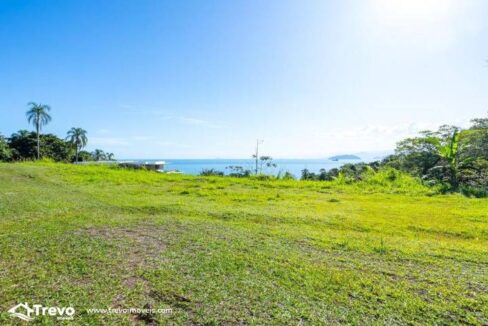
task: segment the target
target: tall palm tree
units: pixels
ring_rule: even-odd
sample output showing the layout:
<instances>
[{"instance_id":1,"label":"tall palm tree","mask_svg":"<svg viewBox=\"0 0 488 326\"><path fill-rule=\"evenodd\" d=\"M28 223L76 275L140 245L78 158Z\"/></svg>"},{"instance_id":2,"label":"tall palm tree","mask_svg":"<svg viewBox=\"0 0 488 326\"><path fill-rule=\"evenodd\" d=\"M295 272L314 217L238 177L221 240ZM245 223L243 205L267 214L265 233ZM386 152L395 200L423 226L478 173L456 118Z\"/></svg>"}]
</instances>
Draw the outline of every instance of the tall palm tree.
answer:
<instances>
[{"instance_id":1,"label":"tall palm tree","mask_svg":"<svg viewBox=\"0 0 488 326\"><path fill-rule=\"evenodd\" d=\"M78 162L78 158L80 150L86 146L88 141L87 135L87 131L81 128L77 128L73 127L67 133L67 138L66 138L69 142L75 146L76 150L76 155L75 162Z\"/></svg>"},{"instance_id":2,"label":"tall palm tree","mask_svg":"<svg viewBox=\"0 0 488 326\"><path fill-rule=\"evenodd\" d=\"M48 112L51 110L50 106L32 102L28 103L29 109L26 113L27 118L29 123L32 123L36 129L37 137L37 159L41 158L40 157L40 134L41 128L49 123L52 119Z\"/></svg>"}]
</instances>

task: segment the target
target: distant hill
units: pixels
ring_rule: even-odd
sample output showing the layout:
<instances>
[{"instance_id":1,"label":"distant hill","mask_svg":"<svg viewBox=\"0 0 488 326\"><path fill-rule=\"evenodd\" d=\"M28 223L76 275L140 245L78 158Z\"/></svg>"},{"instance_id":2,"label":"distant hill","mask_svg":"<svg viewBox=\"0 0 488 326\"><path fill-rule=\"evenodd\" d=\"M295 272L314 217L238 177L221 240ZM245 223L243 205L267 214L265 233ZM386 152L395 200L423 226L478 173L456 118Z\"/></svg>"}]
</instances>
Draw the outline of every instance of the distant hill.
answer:
<instances>
[{"instance_id":1,"label":"distant hill","mask_svg":"<svg viewBox=\"0 0 488 326\"><path fill-rule=\"evenodd\" d=\"M349 155L340 155L329 157L328 159L333 161L346 160L361 160L361 158L355 155L347 154Z\"/></svg>"}]
</instances>

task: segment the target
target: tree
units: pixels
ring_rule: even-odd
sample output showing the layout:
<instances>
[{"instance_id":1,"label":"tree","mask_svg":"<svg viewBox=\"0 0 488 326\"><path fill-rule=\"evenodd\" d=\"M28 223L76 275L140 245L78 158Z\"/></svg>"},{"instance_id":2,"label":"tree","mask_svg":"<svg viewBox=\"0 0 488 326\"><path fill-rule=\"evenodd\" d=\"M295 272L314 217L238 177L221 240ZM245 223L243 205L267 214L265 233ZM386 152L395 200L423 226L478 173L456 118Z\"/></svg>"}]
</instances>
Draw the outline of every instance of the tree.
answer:
<instances>
[{"instance_id":1,"label":"tree","mask_svg":"<svg viewBox=\"0 0 488 326\"><path fill-rule=\"evenodd\" d=\"M75 128L73 127L68 131L66 140L68 140L71 144L75 146L76 153L75 156L75 162L78 162L79 153L86 145L88 141L86 134L87 134L86 130L85 130L81 128Z\"/></svg>"},{"instance_id":2,"label":"tree","mask_svg":"<svg viewBox=\"0 0 488 326\"><path fill-rule=\"evenodd\" d=\"M29 132L25 130L20 130L19 132L12 134L8 142L9 146L12 151L12 158L15 160L26 160L35 159L36 155L36 148L37 136L35 132ZM40 152L41 156L50 158L56 161L69 161L73 155L71 145L63 140L52 134L44 134L40 136L40 141L41 147Z\"/></svg>"},{"instance_id":3,"label":"tree","mask_svg":"<svg viewBox=\"0 0 488 326\"><path fill-rule=\"evenodd\" d=\"M301 180L315 180L316 178L316 174L312 172L311 172L306 168L301 171Z\"/></svg>"},{"instance_id":4,"label":"tree","mask_svg":"<svg viewBox=\"0 0 488 326\"><path fill-rule=\"evenodd\" d=\"M12 156L12 152L8 145L8 144L4 136L0 134L0 161L8 161L10 160Z\"/></svg>"},{"instance_id":5,"label":"tree","mask_svg":"<svg viewBox=\"0 0 488 326\"><path fill-rule=\"evenodd\" d=\"M72 161L73 157L73 149L71 144L53 134L44 134L40 136L41 150L41 156L44 157L49 158L55 161L59 161L66 162Z\"/></svg>"},{"instance_id":6,"label":"tree","mask_svg":"<svg viewBox=\"0 0 488 326\"><path fill-rule=\"evenodd\" d=\"M406 139L398 143L395 154L384 160L381 164L396 168L422 178L430 184L439 183L443 185L448 185L449 190L460 190L464 192L466 187L480 189L486 188L488 171L488 160L488 119L474 119L471 128L463 130L455 126L443 125L436 131L423 131L420 137Z\"/></svg>"},{"instance_id":7,"label":"tree","mask_svg":"<svg viewBox=\"0 0 488 326\"><path fill-rule=\"evenodd\" d=\"M12 158L15 160L30 160L35 159L36 155L36 136L34 132L30 132L26 130L20 130L17 132L12 134L8 141L9 146L12 151Z\"/></svg>"},{"instance_id":8,"label":"tree","mask_svg":"<svg viewBox=\"0 0 488 326\"><path fill-rule=\"evenodd\" d=\"M459 171L459 159L458 159L460 139L460 133L458 128L453 128L451 134L444 140L437 137L429 137L428 142L432 143L435 147L439 156L446 161L448 165L450 182L452 188L457 189L459 185L458 179ZM442 165L439 167L443 167Z\"/></svg>"},{"instance_id":9,"label":"tree","mask_svg":"<svg viewBox=\"0 0 488 326\"><path fill-rule=\"evenodd\" d=\"M29 109L26 113L28 122L33 124L36 129L37 139L37 159L41 158L40 157L40 132L43 126L47 125L52 119L48 112L52 109L48 105L44 105L39 103L30 102L28 103Z\"/></svg>"},{"instance_id":10,"label":"tree","mask_svg":"<svg viewBox=\"0 0 488 326\"><path fill-rule=\"evenodd\" d=\"M276 168L277 166L277 164L273 162L273 161L272 157L268 156L260 156L259 159L259 173L260 175L263 171L263 166L269 168Z\"/></svg>"},{"instance_id":11,"label":"tree","mask_svg":"<svg viewBox=\"0 0 488 326\"><path fill-rule=\"evenodd\" d=\"M114 154L112 153L108 153L107 151L106 156L106 157L109 161L113 161L114 159Z\"/></svg>"},{"instance_id":12,"label":"tree","mask_svg":"<svg viewBox=\"0 0 488 326\"><path fill-rule=\"evenodd\" d=\"M395 150L395 154L388 157L383 161L383 164L409 173L416 176L423 177L427 175L430 169L436 165L440 159L436 152L435 146L426 139L428 138L424 136L420 137L407 138L399 142Z\"/></svg>"},{"instance_id":13,"label":"tree","mask_svg":"<svg viewBox=\"0 0 488 326\"><path fill-rule=\"evenodd\" d=\"M93 154L85 150L81 150L78 155L79 155L79 159L82 161L93 161L94 159Z\"/></svg>"},{"instance_id":14,"label":"tree","mask_svg":"<svg viewBox=\"0 0 488 326\"><path fill-rule=\"evenodd\" d=\"M94 149L96 150L92 152L92 155L95 161L107 160L106 159L106 155L104 151L100 149Z\"/></svg>"}]
</instances>

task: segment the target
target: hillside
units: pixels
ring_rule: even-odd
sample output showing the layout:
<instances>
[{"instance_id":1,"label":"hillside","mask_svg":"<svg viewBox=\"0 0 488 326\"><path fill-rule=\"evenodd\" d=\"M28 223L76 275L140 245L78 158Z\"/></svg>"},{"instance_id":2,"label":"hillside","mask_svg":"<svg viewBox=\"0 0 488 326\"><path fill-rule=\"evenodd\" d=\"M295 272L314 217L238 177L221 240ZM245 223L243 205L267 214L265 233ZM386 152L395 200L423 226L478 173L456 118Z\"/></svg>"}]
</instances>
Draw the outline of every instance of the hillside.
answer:
<instances>
[{"instance_id":1,"label":"hillside","mask_svg":"<svg viewBox=\"0 0 488 326\"><path fill-rule=\"evenodd\" d=\"M70 305L76 309L73 325L121 324L206 324L297 325L300 321L305 325L350 323L355 324L488 324L488 199L468 199L460 195L437 195L405 176L389 183L374 178L364 183L350 185L333 182L298 181L262 181L247 179L169 175L96 166L79 166L49 163L0 164L0 312L0 324L7 325L18 322L5 312L20 301L59 306ZM174 309L171 314L91 314L87 308L145 307ZM36 317L32 324L50 324L52 317Z\"/></svg>"}]
</instances>

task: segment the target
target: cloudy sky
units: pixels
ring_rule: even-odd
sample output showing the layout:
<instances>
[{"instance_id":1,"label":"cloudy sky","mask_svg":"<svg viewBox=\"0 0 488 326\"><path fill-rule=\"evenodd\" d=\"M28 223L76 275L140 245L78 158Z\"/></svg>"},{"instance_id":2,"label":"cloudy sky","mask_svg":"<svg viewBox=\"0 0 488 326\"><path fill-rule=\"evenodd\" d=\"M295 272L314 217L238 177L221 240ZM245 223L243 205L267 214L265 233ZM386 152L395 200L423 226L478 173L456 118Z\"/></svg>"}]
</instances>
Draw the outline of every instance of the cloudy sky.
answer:
<instances>
[{"instance_id":1,"label":"cloudy sky","mask_svg":"<svg viewBox=\"0 0 488 326\"><path fill-rule=\"evenodd\" d=\"M0 132L7 136L20 129L31 129L24 118L29 100L51 105L53 120L44 131L64 136L70 127L82 127L89 132L89 149L102 148L121 158L244 158L251 154L256 138L264 139L263 151L277 158L319 158L335 153L391 150L400 138L446 123L466 126L473 117L487 116L488 109L488 1L419 0L327 1L318 0L234 1L84 1L2 0L0 6Z\"/></svg>"}]
</instances>

